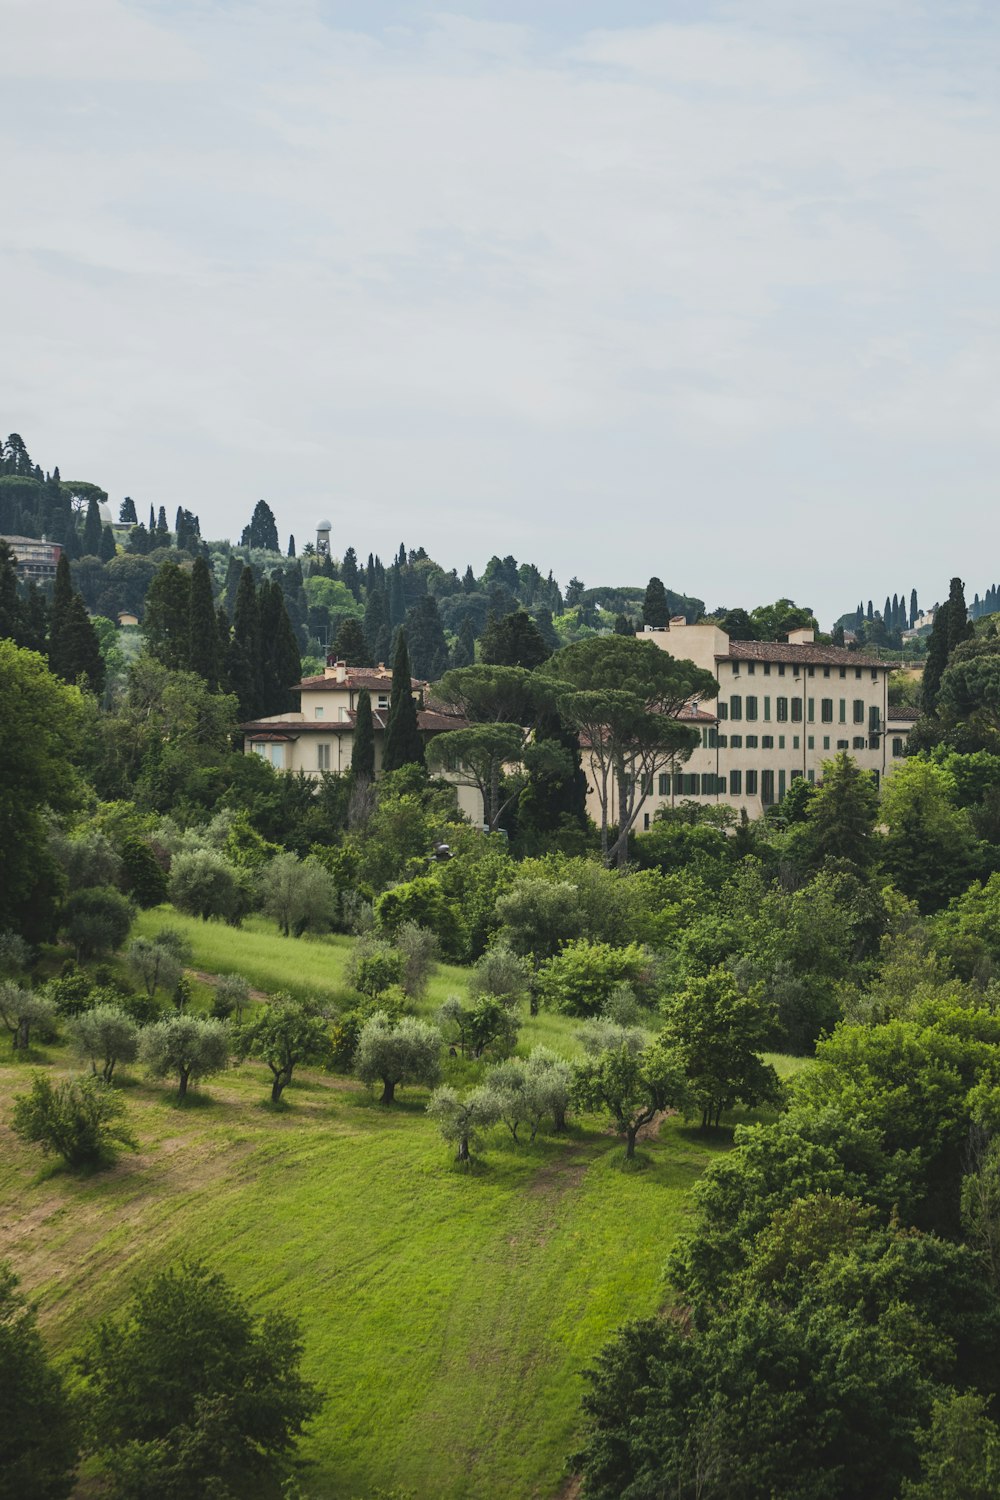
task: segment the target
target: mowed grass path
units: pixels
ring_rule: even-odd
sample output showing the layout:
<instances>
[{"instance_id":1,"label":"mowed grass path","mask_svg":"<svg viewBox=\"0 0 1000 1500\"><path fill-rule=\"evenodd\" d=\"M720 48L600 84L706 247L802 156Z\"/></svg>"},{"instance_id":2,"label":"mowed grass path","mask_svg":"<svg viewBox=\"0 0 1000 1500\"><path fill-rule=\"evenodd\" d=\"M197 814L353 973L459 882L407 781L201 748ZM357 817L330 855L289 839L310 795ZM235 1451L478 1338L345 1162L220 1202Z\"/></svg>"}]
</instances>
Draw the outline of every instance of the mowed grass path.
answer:
<instances>
[{"instance_id":1,"label":"mowed grass path","mask_svg":"<svg viewBox=\"0 0 1000 1500\"><path fill-rule=\"evenodd\" d=\"M25 1087L31 1068L4 1055L0 1067L0 1246L40 1304L42 1324L55 1349L66 1355L97 1316L116 1311L138 1280L185 1254L226 1272L260 1307L292 1311L303 1324L306 1372L327 1392L327 1404L304 1444L306 1494L316 1497L359 1497L398 1484L423 1497L547 1497L562 1494L577 1426L582 1370L618 1323L660 1305L662 1260L686 1219L691 1185L729 1136L708 1140L670 1120L643 1149L644 1169L624 1174L620 1146L590 1119L569 1134L516 1147L497 1132L471 1175L458 1170L424 1113L425 1093L404 1090L401 1108L385 1111L349 1079L308 1072L289 1090L287 1110L267 1109L265 1069L249 1064L208 1083L189 1108L176 1107L169 1087L126 1075L124 1089L142 1149L105 1174L84 1179L44 1171L37 1150L20 1145L9 1132L10 1096ZM240 968L258 988L338 990L349 943L339 939L300 943L254 927L243 933L195 922L195 966L210 971ZM428 1009L461 983L461 970L437 975ZM62 1072L73 1065L62 1049L51 1049L40 1064ZM542 1017L538 1026L553 1038L564 1020ZM155 931L164 913L141 919ZM221 957L235 942L240 962Z\"/></svg>"}]
</instances>

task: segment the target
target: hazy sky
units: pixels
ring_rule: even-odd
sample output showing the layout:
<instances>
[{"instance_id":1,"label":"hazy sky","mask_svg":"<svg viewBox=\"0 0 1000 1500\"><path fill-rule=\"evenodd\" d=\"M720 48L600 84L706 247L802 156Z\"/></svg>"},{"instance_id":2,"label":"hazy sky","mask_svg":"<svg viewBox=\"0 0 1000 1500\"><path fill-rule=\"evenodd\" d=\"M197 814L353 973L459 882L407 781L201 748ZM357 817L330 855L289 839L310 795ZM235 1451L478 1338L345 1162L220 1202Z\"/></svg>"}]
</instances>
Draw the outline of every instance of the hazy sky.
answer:
<instances>
[{"instance_id":1,"label":"hazy sky","mask_svg":"<svg viewBox=\"0 0 1000 1500\"><path fill-rule=\"evenodd\" d=\"M423 545L446 567L508 553L591 583L643 583L651 573L715 606L794 596L828 619L856 601L914 586L927 603L960 571L972 596L1000 577L996 493L1000 451L1000 6L968 0L760 0L654 4L639 0L468 0L449 11L375 0L0 0L0 310L0 428L20 431L37 461L138 500L199 511L206 535L237 535L261 495L302 545L322 515L334 522L334 552Z\"/></svg>"}]
</instances>

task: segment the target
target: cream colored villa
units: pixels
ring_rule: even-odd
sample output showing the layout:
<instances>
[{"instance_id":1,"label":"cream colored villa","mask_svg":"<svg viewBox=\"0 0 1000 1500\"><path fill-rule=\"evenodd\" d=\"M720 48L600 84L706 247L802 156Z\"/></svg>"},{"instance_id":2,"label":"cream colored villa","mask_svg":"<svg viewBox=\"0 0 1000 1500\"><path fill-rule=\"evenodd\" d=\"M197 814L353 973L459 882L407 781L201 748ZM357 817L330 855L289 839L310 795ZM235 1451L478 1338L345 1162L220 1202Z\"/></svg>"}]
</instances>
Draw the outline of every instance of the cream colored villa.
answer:
<instances>
[{"instance_id":1,"label":"cream colored villa","mask_svg":"<svg viewBox=\"0 0 1000 1500\"><path fill-rule=\"evenodd\" d=\"M701 742L688 761L655 775L640 808L635 830L648 829L658 808L689 799L726 803L754 817L781 800L796 776L816 781L824 761L844 749L879 782L904 754L906 737L917 712L888 707L889 664L844 648L816 644L812 630L794 630L786 642L734 641L713 623L689 624L677 617L666 630L647 627L641 634L680 659L688 659L715 676L720 686L716 701L692 702L681 717L700 730Z\"/></svg>"},{"instance_id":2,"label":"cream colored villa","mask_svg":"<svg viewBox=\"0 0 1000 1500\"><path fill-rule=\"evenodd\" d=\"M242 724L246 753L258 754L278 769L318 779L325 772L345 773L350 770L358 695L362 689L369 691L374 729L376 775L381 769L383 744L391 690L392 671L381 663L375 668L348 667L342 662L330 662L322 674L304 678L291 690L300 695L300 710ZM442 731L462 727L464 721L422 705L427 684L417 679L410 680L418 705L418 726L426 739ZM468 787L458 787L459 807L474 821L482 819L482 799Z\"/></svg>"}]
</instances>

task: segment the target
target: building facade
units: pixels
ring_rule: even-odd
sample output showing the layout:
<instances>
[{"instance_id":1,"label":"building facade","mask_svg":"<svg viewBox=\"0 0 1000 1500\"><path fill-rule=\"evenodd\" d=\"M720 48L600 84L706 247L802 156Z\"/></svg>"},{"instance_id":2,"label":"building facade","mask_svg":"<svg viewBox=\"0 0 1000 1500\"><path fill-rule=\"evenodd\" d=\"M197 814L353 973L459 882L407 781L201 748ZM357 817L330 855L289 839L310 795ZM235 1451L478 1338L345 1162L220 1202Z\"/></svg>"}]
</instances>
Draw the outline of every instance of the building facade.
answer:
<instances>
[{"instance_id":1,"label":"building facade","mask_svg":"<svg viewBox=\"0 0 1000 1500\"><path fill-rule=\"evenodd\" d=\"M0 537L0 540L7 542L16 559L16 567L19 578L38 583L54 580L62 550L61 544L30 538L10 535Z\"/></svg>"},{"instance_id":2,"label":"building facade","mask_svg":"<svg viewBox=\"0 0 1000 1500\"><path fill-rule=\"evenodd\" d=\"M690 660L715 676L720 688L715 701L692 702L680 717L698 731L701 741L688 760L661 770L645 788L635 831L649 828L656 810L688 799L729 804L755 818L782 799L794 779L820 780L822 764L844 749L879 782L905 754L906 737L916 715L914 710L893 710L888 703L888 681L892 665L860 652L815 643L812 630L793 631L786 642L735 641L713 623L688 624L678 617L665 629L647 628L640 634L677 658Z\"/></svg>"},{"instance_id":3,"label":"building facade","mask_svg":"<svg viewBox=\"0 0 1000 1500\"><path fill-rule=\"evenodd\" d=\"M356 668L331 660L323 674L304 678L291 690L300 695L300 710L242 724L245 753L259 755L279 770L303 774L317 780L325 773L347 774L351 766L358 694L364 689L370 694L375 744L375 772L380 773L392 682L392 670L381 663L376 668ZM413 678L410 683L418 705L417 722L425 740L445 731L464 727L464 721L438 710L424 707L425 682ZM474 822L482 820L482 799L474 789L457 785L459 807Z\"/></svg>"}]
</instances>

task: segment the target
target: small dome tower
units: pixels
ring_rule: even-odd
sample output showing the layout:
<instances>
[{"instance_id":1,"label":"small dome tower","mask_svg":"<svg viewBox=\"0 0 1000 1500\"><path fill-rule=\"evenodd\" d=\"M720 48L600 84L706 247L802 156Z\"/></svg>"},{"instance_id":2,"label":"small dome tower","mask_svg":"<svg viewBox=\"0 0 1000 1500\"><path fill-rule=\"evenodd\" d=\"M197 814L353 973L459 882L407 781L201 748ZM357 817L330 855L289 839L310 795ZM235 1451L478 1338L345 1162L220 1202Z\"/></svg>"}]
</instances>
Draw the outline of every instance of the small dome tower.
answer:
<instances>
[{"instance_id":1,"label":"small dome tower","mask_svg":"<svg viewBox=\"0 0 1000 1500\"><path fill-rule=\"evenodd\" d=\"M330 556L331 524L329 520L323 520L317 525L316 552L319 557Z\"/></svg>"}]
</instances>

